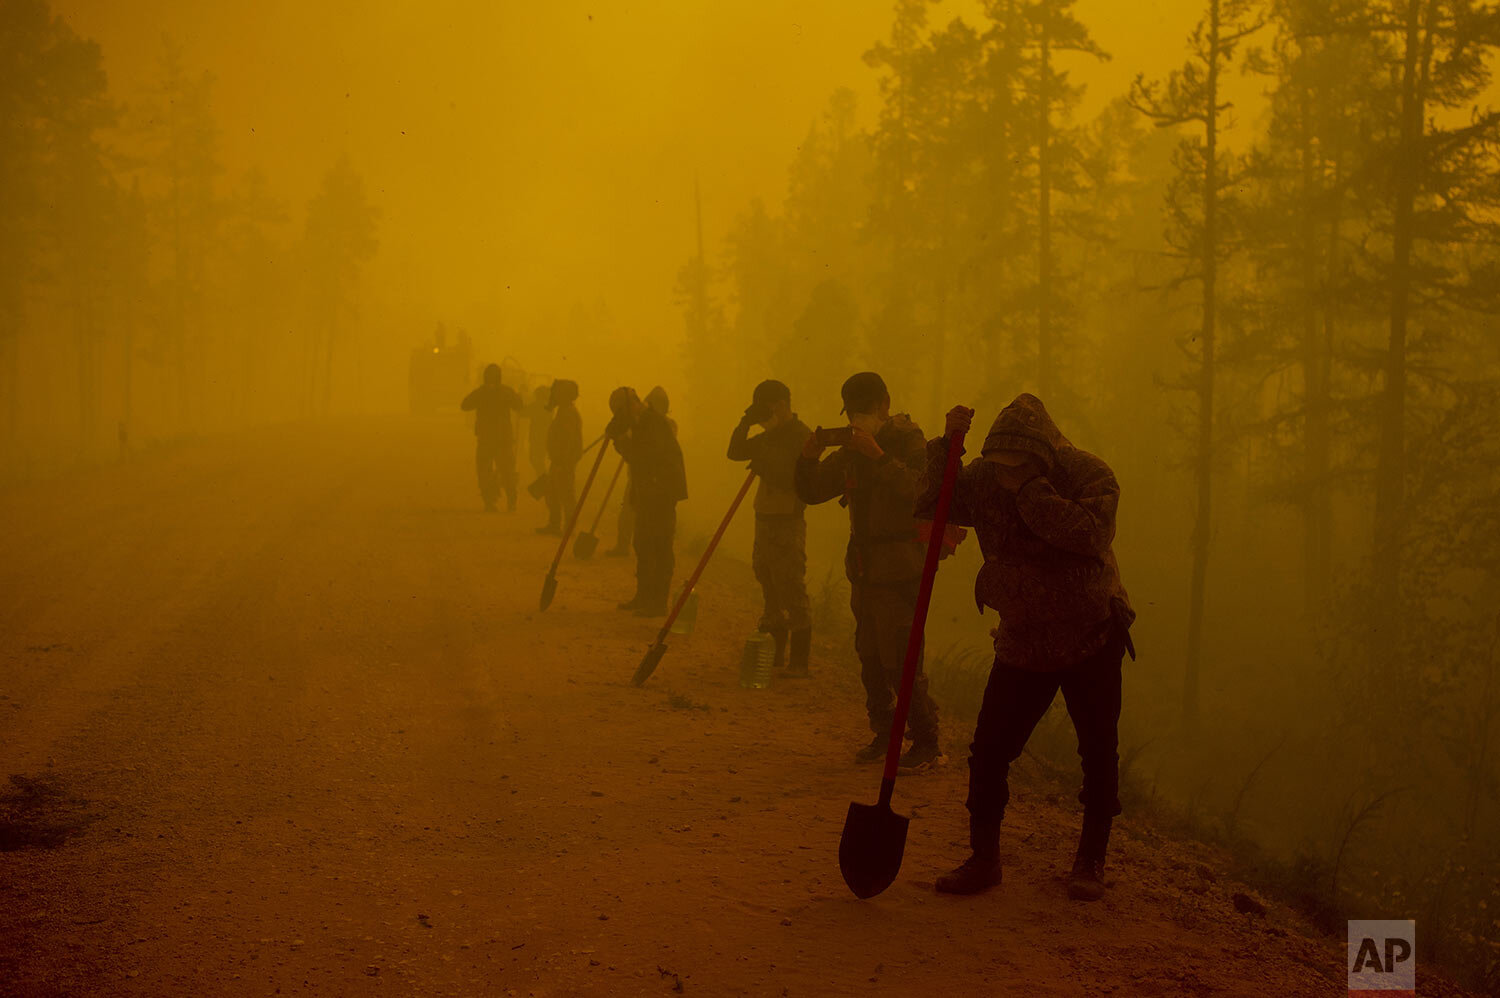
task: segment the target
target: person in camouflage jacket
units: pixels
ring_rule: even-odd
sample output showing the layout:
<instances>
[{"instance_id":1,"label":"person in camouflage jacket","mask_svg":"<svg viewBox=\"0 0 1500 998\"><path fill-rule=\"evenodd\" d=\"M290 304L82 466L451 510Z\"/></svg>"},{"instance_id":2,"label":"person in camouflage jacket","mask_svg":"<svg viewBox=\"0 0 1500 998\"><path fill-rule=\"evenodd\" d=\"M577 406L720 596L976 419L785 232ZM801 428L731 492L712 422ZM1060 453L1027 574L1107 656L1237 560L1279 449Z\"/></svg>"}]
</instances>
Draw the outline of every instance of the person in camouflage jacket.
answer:
<instances>
[{"instance_id":1,"label":"person in camouflage jacket","mask_svg":"<svg viewBox=\"0 0 1500 998\"><path fill-rule=\"evenodd\" d=\"M847 444L820 461L824 446L815 434L809 437L795 468L796 492L803 502L816 505L837 498L849 509L850 537L845 559L856 626L855 638L873 741L855 756L858 761L875 762L886 754L920 580L924 554L917 521L912 511L924 465L924 437L919 427L905 414L890 414L890 396L880 376L865 371L846 380L841 393L850 422ZM919 769L942 761L937 714L919 658L908 723L913 745L900 759L903 769Z\"/></svg>"}]
</instances>

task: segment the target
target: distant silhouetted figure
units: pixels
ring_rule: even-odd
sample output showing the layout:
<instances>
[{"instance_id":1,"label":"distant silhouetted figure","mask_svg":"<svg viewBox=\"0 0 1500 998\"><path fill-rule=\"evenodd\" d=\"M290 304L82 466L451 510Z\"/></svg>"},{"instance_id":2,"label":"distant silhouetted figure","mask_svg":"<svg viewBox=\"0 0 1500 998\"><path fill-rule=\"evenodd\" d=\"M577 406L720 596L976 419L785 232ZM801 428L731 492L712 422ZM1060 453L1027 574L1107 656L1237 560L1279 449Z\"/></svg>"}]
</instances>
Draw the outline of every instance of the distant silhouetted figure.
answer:
<instances>
[{"instance_id":1,"label":"distant silhouetted figure","mask_svg":"<svg viewBox=\"0 0 1500 998\"><path fill-rule=\"evenodd\" d=\"M627 467L627 478L617 519L617 533L615 546L606 552L607 557L622 557L631 553L633 548L636 514L633 491L633 483ZM664 416L668 414L670 403L664 389L660 386L655 386L646 396L646 403ZM667 421L675 436L676 432L676 422L669 417Z\"/></svg>"},{"instance_id":2,"label":"distant silhouetted figure","mask_svg":"<svg viewBox=\"0 0 1500 998\"><path fill-rule=\"evenodd\" d=\"M727 455L731 461L748 461L759 481L754 501L755 525L752 565L763 592L763 610L758 629L772 635L775 642L775 668L787 666L790 677L808 676L812 625L805 581L806 559L805 505L795 491L795 470L799 455L812 432L792 410L790 389L780 381L766 380L755 387L751 403L731 435ZM764 432L749 436L750 427L760 425Z\"/></svg>"},{"instance_id":3,"label":"distant silhouetted figure","mask_svg":"<svg viewBox=\"0 0 1500 998\"><path fill-rule=\"evenodd\" d=\"M555 411L548 430L547 451L549 462L547 499L549 511L548 524L538 529L538 533L560 535L576 504L575 468L583 453L583 446L581 417L575 405L579 392L577 382L560 378L552 383L547 407Z\"/></svg>"},{"instance_id":4,"label":"distant silhouetted figure","mask_svg":"<svg viewBox=\"0 0 1500 998\"><path fill-rule=\"evenodd\" d=\"M855 755L858 762L877 762L886 755L925 555L913 509L926 459L924 434L906 414L890 414L891 399L882 378L871 371L852 375L840 389L850 426L840 431L846 439L830 457L818 460L828 444L810 435L795 467L796 494L806 503L819 504L837 498L849 511L850 537L846 555L846 571L851 587L851 603L856 623L855 649L860 661L872 741ZM937 708L928 693L928 683L919 658L910 709L909 730L913 745L900 759L903 769L919 769L941 761Z\"/></svg>"},{"instance_id":5,"label":"distant silhouetted figure","mask_svg":"<svg viewBox=\"0 0 1500 998\"><path fill-rule=\"evenodd\" d=\"M553 416L549 407L550 385L535 388L531 403L526 406L522 412L528 423L528 460L536 477L540 478L546 474L548 465L548 435Z\"/></svg>"},{"instance_id":6,"label":"distant silhouetted figure","mask_svg":"<svg viewBox=\"0 0 1500 998\"><path fill-rule=\"evenodd\" d=\"M479 488L486 511L494 512L501 489L505 492L509 510L513 512L516 507L517 482L514 447L514 431L511 412L521 408L521 400L513 390L501 383L501 368L495 364L488 364L484 370L482 384L467 395L461 403L462 411L475 411L476 467Z\"/></svg>"},{"instance_id":7,"label":"distant silhouetted figure","mask_svg":"<svg viewBox=\"0 0 1500 998\"><path fill-rule=\"evenodd\" d=\"M637 590L633 598L619 605L622 610L634 611L638 616L665 616L675 560L674 546L677 503L687 497L685 471L682 453L676 439L675 425L666 417L666 394L659 389L658 406L646 405L632 388L620 387L611 394L609 402L613 417L605 432L630 468L632 501L635 511L634 547L637 558Z\"/></svg>"},{"instance_id":8,"label":"distant silhouetted figure","mask_svg":"<svg viewBox=\"0 0 1500 998\"><path fill-rule=\"evenodd\" d=\"M1117 729L1121 706L1121 664L1127 650L1134 654L1128 631L1134 618L1112 551L1120 487L1106 462L1073 446L1057 428L1039 399L1023 393L1000 413L981 446L982 458L961 469L950 506L950 522L974 527L985 559L974 588L979 602L1000 612L993 663L970 749L968 800L972 855L962 866L937 880L938 891L973 894L1000 882L999 832L1009 797L1008 768L1021 754L1032 731L1061 690L1076 731L1083 773L1083 827L1069 884L1070 897L1091 901L1103 895L1102 870L1113 818L1119 814ZM919 516L932 515L948 450L945 437L928 443L925 487L916 509ZM974 411L959 405L947 415L946 437L968 429Z\"/></svg>"}]
</instances>

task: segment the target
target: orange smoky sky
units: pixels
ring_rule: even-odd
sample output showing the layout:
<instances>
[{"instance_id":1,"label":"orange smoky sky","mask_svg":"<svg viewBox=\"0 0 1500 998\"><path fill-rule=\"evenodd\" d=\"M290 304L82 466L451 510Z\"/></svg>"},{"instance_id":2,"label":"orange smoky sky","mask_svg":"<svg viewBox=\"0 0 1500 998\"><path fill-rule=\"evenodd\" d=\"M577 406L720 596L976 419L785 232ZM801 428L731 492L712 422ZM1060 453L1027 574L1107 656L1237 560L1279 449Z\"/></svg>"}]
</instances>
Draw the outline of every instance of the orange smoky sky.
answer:
<instances>
[{"instance_id":1,"label":"orange smoky sky","mask_svg":"<svg viewBox=\"0 0 1500 998\"><path fill-rule=\"evenodd\" d=\"M165 37L180 47L188 72L210 71L227 186L259 167L295 222L324 170L343 153L362 171L382 212L379 257L370 270L380 298L416 315L449 318L505 340L555 325L576 306L604 304L620 338L675 338L682 327L670 293L677 269L694 249L693 184L701 183L706 238L712 248L753 196L778 206L792 154L837 87L855 92L864 122L874 119L878 82L860 56L888 31L894 7L888 0L759 0L752 2L521 3L270 0L205 4L149 0L71 0L56 7L78 32L101 43L114 97L126 107L126 132L158 74ZM1102 65L1079 59L1075 77L1090 84L1084 114L1124 91L1140 67L1160 72L1180 62L1197 8L1181 0L1145 6L1083 0L1076 10L1113 59ZM937 3L930 10L933 25L976 10L975 4Z\"/></svg>"}]
</instances>

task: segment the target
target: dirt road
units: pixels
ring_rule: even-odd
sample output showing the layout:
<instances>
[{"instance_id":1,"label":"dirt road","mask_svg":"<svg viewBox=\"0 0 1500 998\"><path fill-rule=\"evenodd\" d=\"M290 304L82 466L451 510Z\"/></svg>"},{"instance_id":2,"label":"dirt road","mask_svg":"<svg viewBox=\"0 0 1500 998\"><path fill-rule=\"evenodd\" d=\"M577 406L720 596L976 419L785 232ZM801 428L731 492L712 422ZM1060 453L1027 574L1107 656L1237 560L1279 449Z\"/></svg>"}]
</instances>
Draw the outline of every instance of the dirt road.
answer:
<instances>
[{"instance_id":1,"label":"dirt road","mask_svg":"<svg viewBox=\"0 0 1500 998\"><path fill-rule=\"evenodd\" d=\"M1113 859L1114 891L1094 907L1066 902L1062 884L1077 827L1076 806L1053 785L1023 786L1005 839L1006 885L991 895L967 901L934 895L932 878L964 855L962 731L949 731L950 766L898 784L896 807L915 816L902 879L880 899L859 903L841 885L835 850L848 801L873 799L879 774L847 760L867 736L847 653L820 646L814 681L749 692L736 685L739 648L756 615L744 567L726 562L705 581L698 633L676 641L656 678L637 691L627 681L654 628L613 609L630 588L627 560L565 561L555 606L538 615L535 602L551 544L532 533L537 511L487 516L477 510L465 431L456 421L395 421L269 430L203 443L0 496L8 548L0 573L0 777L0 994L218 995L737 994L1314 995L1342 989L1342 942L1312 938L1277 905L1264 917L1237 913L1214 858L1125 821Z\"/></svg>"}]
</instances>

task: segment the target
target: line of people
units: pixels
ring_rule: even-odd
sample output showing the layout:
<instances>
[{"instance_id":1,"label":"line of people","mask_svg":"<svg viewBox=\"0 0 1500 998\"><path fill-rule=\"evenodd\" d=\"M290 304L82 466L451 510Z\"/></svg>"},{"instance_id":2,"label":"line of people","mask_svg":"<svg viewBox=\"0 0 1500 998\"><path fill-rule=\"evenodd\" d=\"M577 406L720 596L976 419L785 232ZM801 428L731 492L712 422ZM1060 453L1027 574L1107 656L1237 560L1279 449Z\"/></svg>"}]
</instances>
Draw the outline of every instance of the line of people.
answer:
<instances>
[{"instance_id":1,"label":"line of people","mask_svg":"<svg viewBox=\"0 0 1500 998\"><path fill-rule=\"evenodd\" d=\"M1113 820L1120 813L1117 752L1123 658L1135 653L1129 632L1134 616L1112 549L1120 487L1105 461L1072 445L1036 396L1021 394L999 413L981 445L979 458L962 467L951 499L950 526L975 530L984 561L974 584L977 605L998 611L992 666L969 751L970 858L935 884L940 891L970 895L1000 883L999 834L1010 795L1008 771L1060 691L1077 734L1083 773L1083 825L1068 888L1073 898L1093 901L1104 894L1103 865ZM946 415L944 435L928 440L908 414L894 412L884 379L871 371L853 374L840 389L847 426L812 430L795 414L789 387L775 379L761 382L729 438L727 459L747 463L757 476L753 568L764 598L759 628L775 637L777 671L792 678L809 676L812 624L805 582L806 507L837 500L848 511L850 528L845 560L871 742L855 754L856 762L873 763L886 756L921 574L927 531L937 503L949 441L968 433L974 410L958 405ZM610 394L611 421L604 434L627 461L631 482L626 501L634 508L637 593L620 607L648 617L665 615L672 574L676 504L687 497L685 468L663 392L658 388L644 400L626 386ZM912 742L900 758L902 770L920 770L943 762L938 713L919 659L906 732ZM567 419L567 445L554 449L555 433L548 431L549 475L566 485L566 516L582 443L572 382L556 382L548 403ZM943 539L950 553L962 536Z\"/></svg>"}]
</instances>

